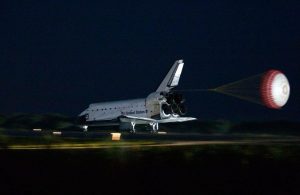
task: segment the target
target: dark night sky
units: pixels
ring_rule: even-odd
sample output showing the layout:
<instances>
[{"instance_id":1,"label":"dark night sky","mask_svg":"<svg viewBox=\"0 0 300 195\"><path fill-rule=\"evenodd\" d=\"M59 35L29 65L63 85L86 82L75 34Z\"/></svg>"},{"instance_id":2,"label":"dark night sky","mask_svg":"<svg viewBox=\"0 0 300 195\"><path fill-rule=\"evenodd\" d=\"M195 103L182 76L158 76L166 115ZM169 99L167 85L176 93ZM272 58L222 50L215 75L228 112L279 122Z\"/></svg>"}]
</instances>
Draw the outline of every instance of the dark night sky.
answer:
<instances>
[{"instance_id":1,"label":"dark night sky","mask_svg":"<svg viewBox=\"0 0 300 195\"><path fill-rule=\"evenodd\" d=\"M179 88L209 88L266 71L271 68L279 69L286 73L291 83L291 97L287 105L281 110L271 110L261 106L219 94L207 93L187 93L189 115L204 119L250 120L254 119L267 120L300 120L300 81L300 3L289 1L260 1L244 3L236 1L176 1L139 1L97 2L77 1L49 3L42 1L1 1L0 6L0 98L0 113L11 113L18 112L41 113L53 112L74 115L79 114L89 103L121 99L144 97L155 90L175 60L181 58L185 59L185 67Z\"/></svg>"}]
</instances>

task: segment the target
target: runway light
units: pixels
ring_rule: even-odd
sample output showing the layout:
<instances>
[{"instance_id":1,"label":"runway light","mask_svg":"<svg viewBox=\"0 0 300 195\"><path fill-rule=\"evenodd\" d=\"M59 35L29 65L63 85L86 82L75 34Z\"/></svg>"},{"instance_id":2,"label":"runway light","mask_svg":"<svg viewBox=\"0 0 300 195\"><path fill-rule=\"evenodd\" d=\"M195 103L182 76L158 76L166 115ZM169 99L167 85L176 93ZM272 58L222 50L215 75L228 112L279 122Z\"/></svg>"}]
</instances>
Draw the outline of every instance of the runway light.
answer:
<instances>
[{"instance_id":1,"label":"runway light","mask_svg":"<svg viewBox=\"0 0 300 195\"><path fill-rule=\"evenodd\" d=\"M53 131L53 135L61 135L63 133L60 131Z\"/></svg>"},{"instance_id":2,"label":"runway light","mask_svg":"<svg viewBox=\"0 0 300 195\"><path fill-rule=\"evenodd\" d=\"M33 131L42 131L42 129L33 129Z\"/></svg>"},{"instance_id":3,"label":"runway light","mask_svg":"<svg viewBox=\"0 0 300 195\"><path fill-rule=\"evenodd\" d=\"M120 141L121 133L111 133L112 137L112 141Z\"/></svg>"}]
</instances>

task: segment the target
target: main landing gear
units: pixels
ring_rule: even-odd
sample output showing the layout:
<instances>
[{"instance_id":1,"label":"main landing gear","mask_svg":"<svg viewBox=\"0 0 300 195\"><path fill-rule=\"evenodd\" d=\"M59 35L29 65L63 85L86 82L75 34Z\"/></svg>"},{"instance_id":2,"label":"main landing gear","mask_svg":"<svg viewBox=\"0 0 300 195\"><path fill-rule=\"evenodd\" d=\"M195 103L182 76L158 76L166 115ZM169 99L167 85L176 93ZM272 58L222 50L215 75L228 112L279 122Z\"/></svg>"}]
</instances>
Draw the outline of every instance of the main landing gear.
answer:
<instances>
[{"instance_id":1,"label":"main landing gear","mask_svg":"<svg viewBox=\"0 0 300 195\"><path fill-rule=\"evenodd\" d=\"M150 125L152 129L151 128L151 133L155 133L154 134L158 132L159 128L159 126L158 122L152 122L148 124ZM135 128L136 124L135 122L130 122L131 127L129 132L133 134L137 132L136 131Z\"/></svg>"},{"instance_id":2,"label":"main landing gear","mask_svg":"<svg viewBox=\"0 0 300 195\"><path fill-rule=\"evenodd\" d=\"M135 127L136 123L135 122L131 122L131 126L130 133L132 133L132 134L136 133Z\"/></svg>"},{"instance_id":3,"label":"main landing gear","mask_svg":"<svg viewBox=\"0 0 300 195\"><path fill-rule=\"evenodd\" d=\"M157 133L159 129L159 124L156 122L151 122L150 125L152 128L151 133Z\"/></svg>"}]
</instances>

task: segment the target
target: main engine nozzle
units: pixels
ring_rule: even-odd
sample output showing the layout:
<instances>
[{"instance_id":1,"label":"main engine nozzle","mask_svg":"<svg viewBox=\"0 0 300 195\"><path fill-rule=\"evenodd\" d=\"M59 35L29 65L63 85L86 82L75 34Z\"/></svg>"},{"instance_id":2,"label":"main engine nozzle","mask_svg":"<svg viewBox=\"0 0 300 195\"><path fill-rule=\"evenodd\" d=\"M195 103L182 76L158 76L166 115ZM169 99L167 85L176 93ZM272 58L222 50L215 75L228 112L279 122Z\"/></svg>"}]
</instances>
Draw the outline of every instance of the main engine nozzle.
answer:
<instances>
[{"instance_id":1,"label":"main engine nozzle","mask_svg":"<svg viewBox=\"0 0 300 195\"><path fill-rule=\"evenodd\" d=\"M186 114L186 107L184 104L185 100L182 94L172 92L170 93L164 94L164 95L166 99L166 103L162 104L162 106L161 108L165 114L176 114L181 116Z\"/></svg>"}]
</instances>

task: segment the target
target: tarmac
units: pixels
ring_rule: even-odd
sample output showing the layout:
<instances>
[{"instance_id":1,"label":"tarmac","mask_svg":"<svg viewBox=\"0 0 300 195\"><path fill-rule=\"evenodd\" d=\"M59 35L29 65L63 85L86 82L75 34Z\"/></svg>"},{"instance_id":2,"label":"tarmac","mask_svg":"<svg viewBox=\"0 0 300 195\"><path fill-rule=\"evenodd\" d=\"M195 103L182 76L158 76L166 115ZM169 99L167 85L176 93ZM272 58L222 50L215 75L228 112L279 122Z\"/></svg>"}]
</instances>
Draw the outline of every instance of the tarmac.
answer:
<instances>
[{"instance_id":1,"label":"tarmac","mask_svg":"<svg viewBox=\"0 0 300 195\"><path fill-rule=\"evenodd\" d=\"M68 131L48 130L44 131L14 130L7 130L2 132L6 137L19 138L35 138L37 141L39 137L43 138L46 136L50 136L53 141L57 138L65 141L49 143L35 143L35 142L23 144L18 144L18 142L1 148L4 149L26 150L45 149L96 149L119 148L129 148L152 147L174 147L198 145L269 145L284 144L289 145L300 144L300 137L296 136L268 135L242 134L211 134L189 133L161 132L154 134L146 132L139 132L134 134L126 133L116 133L120 139L113 139L113 135L111 131L89 132Z\"/></svg>"}]
</instances>

